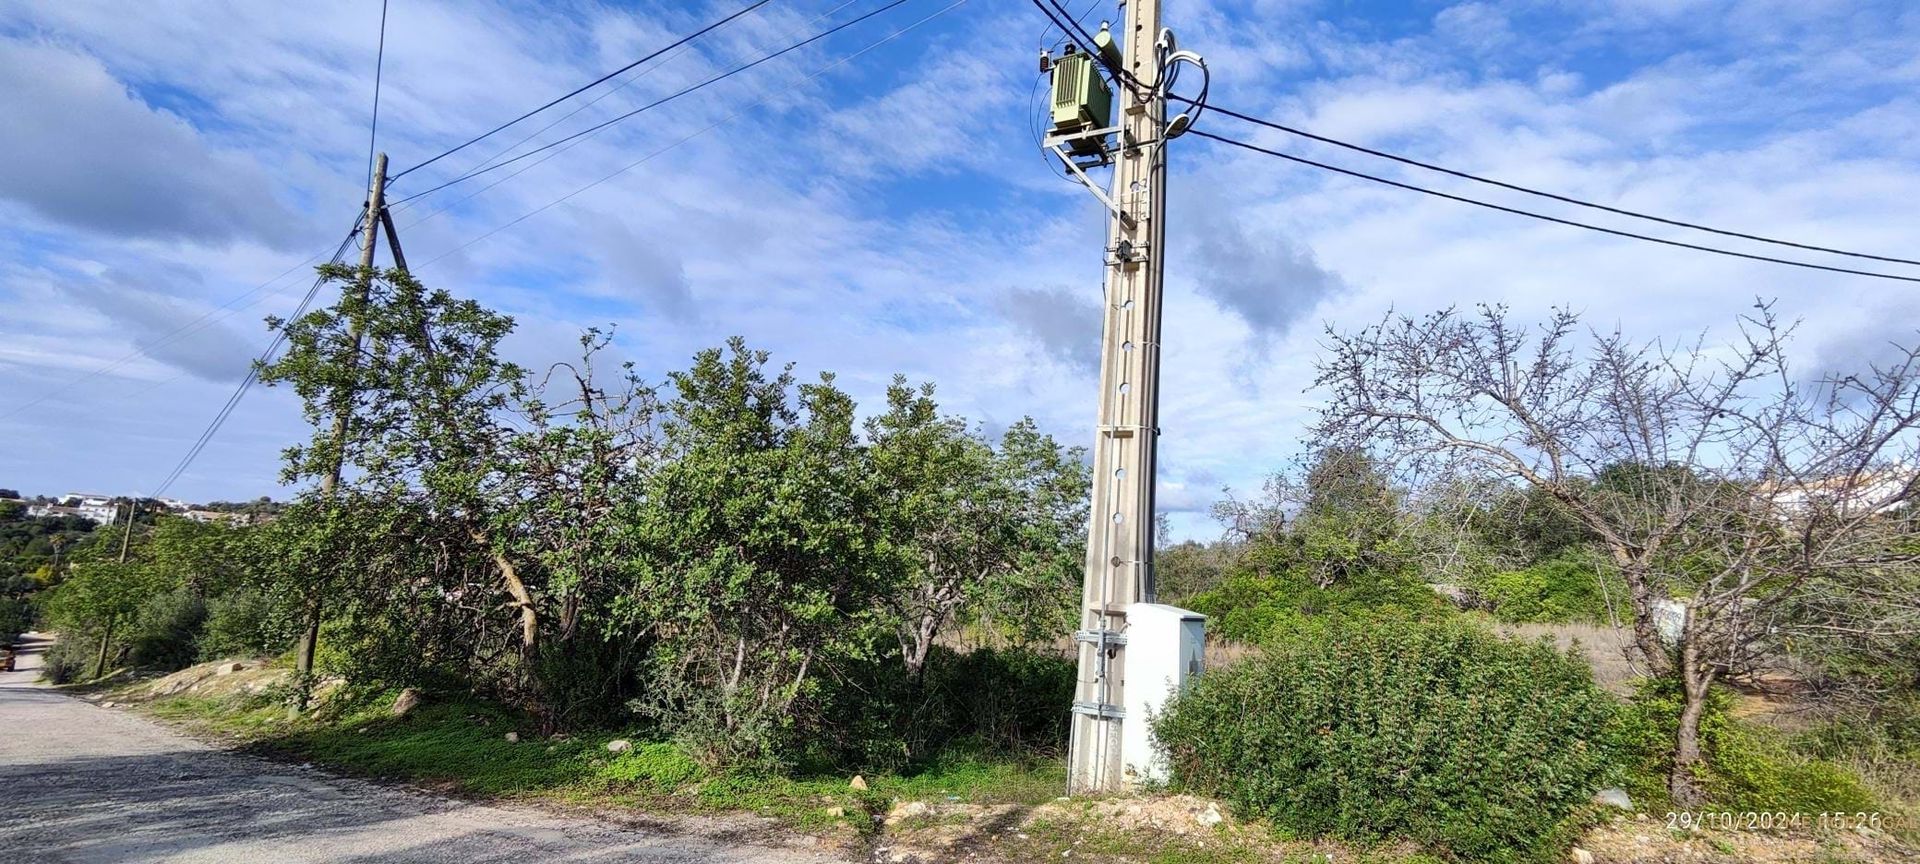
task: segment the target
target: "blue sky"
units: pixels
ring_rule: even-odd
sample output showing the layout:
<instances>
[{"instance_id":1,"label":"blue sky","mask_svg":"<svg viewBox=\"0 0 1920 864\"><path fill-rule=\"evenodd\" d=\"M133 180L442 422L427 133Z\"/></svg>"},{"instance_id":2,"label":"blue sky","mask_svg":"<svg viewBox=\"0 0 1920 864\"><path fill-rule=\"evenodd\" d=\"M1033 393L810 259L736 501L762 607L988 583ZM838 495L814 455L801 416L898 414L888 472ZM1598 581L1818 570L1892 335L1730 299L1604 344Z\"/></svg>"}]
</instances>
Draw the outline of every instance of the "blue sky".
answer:
<instances>
[{"instance_id":1,"label":"blue sky","mask_svg":"<svg viewBox=\"0 0 1920 864\"><path fill-rule=\"evenodd\" d=\"M513 358L535 368L571 355L580 328L618 324L617 352L653 380L735 333L809 374L827 370L870 407L894 372L935 381L949 409L995 428L1028 414L1068 442L1091 442L1103 216L1090 196L1052 175L1031 141L1035 58L1046 22L1026 0L914 0L842 34L608 130L464 201L512 168L437 194L399 214L409 258L422 277L514 314ZM309 277L271 278L339 241L362 196L378 4L325 4L0 3L0 323L0 487L146 493L166 476L269 338L260 319L292 308ZM1585 198L1715 225L1897 255L1911 252L1920 192L1920 15L1906 3L1709 0L1433 3L1169 0L1165 20L1213 68L1216 103L1342 138ZM1890 340L1911 341L1919 303L1903 284L1811 273L1646 246L1369 186L1188 138L1173 152L1160 499L1184 535L1212 534L1205 510L1225 486L1248 491L1295 453L1317 400L1308 387L1323 328L1357 329L1385 313L1500 301L1529 317L1561 304L1641 338L1715 338L1758 296L1803 322L1795 347L1805 363L1840 368L1871 361ZM745 4L391 2L379 143L401 169ZM551 140L880 5L880 0L779 0L620 80L626 84L534 141ZM257 388L171 494L198 500L276 495L279 449L306 434L291 394ZM1202 128L1368 171L1582 218L1592 218L1214 118ZM401 180L396 195L423 190L542 126L553 113ZM210 312L215 323L171 334Z\"/></svg>"}]
</instances>

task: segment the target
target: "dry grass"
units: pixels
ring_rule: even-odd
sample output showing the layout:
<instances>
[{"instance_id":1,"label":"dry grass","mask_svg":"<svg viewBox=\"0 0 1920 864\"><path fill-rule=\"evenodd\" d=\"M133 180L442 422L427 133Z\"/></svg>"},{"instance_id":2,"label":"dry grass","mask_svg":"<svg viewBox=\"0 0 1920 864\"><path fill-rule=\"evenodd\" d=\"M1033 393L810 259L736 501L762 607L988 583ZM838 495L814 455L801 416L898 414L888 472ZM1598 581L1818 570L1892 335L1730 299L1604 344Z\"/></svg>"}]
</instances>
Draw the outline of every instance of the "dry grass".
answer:
<instances>
[{"instance_id":1,"label":"dry grass","mask_svg":"<svg viewBox=\"0 0 1920 864\"><path fill-rule=\"evenodd\" d=\"M1259 655L1262 650L1253 644L1209 637L1205 648L1204 661L1206 668L1213 669L1225 668L1245 659Z\"/></svg>"},{"instance_id":2,"label":"dry grass","mask_svg":"<svg viewBox=\"0 0 1920 864\"><path fill-rule=\"evenodd\" d=\"M1632 680L1642 677L1627 660L1634 641L1631 632L1624 628L1587 624L1528 624L1495 624L1496 633L1513 638L1533 640L1544 637L1550 639L1562 650L1576 650L1586 659L1592 670L1596 683L1608 690L1620 694L1630 693Z\"/></svg>"}]
</instances>

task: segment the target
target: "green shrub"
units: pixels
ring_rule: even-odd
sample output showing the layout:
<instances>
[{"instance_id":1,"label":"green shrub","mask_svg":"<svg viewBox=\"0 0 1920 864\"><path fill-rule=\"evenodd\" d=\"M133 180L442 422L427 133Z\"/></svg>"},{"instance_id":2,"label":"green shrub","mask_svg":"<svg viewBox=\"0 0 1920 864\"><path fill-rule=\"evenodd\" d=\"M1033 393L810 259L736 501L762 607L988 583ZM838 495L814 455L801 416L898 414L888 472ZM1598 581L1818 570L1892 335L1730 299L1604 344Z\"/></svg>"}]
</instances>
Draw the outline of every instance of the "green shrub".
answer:
<instances>
[{"instance_id":1,"label":"green shrub","mask_svg":"<svg viewBox=\"0 0 1920 864\"><path fill-rule=\"evenodd\" d=\"M1855 812L1878 810L1873 796L1852 772L1832 763L1793 752L1782 736L1732 722L1720 729L1711 744L1707 792L1717 806L1738 811L1752 811L1813 813L1842 811Z\"/></svg>"},{"instance_id":2,"label":"green shrub","mask_svg":"<svg viewBox=\"0 0 1920 864\"><path fill-rule=\"evenodd\" d=\"M196 660L196 645L201 627L207 616L206 603L196 594L184 586L148 597L139 607L132 630L128 634L128 663L139 668L172 671L191 665Z\"/></svg>"},{"instance_id":3,"label":"green shrub","mask_svg":"<svg viewBox=\"0 0 1920 864\"><path fill-rule=\"evenodd\" d=\"M32 626L32 614L27 600L21 598L0 596L0 642L11 642Z\"/></svg>"},{"instance_id":4,"label":"green shrub","mask_svg":"<svg viewBox=\"0 0 1920 864\"><path fill-rule=\"evenodd\" d=\"M47 649L42 658L42 674L47 682L57 685L72 683L89 677L92 673L98 647L98 635L81 632L62 632L60 638Z\"/></svg>"},{"instance_id":5,"label":"green shrub","mask_svg":"<svg viewBox=\"0 0 1920 864\"><path fill-rule=\"evenodd\" d=\"M1071 702L1076 672L1074 658L1041 651L979 649L963 653L937 646L930 653L921 679L911 680L897 654L882 654L873 662L855 667L823 688L829 702L822 714L834 718L813 742L805 767L821 771L894 772L944 757L950 750L987 759L1020 758L1064 752L1069 719L1064 707Z\"/></svg>"},{"instance_id":6,"label":"green shrub","mask_svg":"<svg viewBox=\"0 0 1920 864\"><path fill-rule=\"evenodd\" d=\"M206 618L197 645L198 657L204 661L236 656L274 656L290 648L293 640L287 615L276 602L260 591L242 589L208 601Z\"/></svg>"},{"instance_id":7,"label":"green shrub","mask_svg":"<svg viewBox=\"0 0 1920 864\"><path fill-rule=\"evenodd\" d=\"M1360 571L1329 587L1321 587L1304 568L1294 567L1277 571L1246 570L1231 576L1214 589L1192 598L1190 607L1208 616L1211 634L1236 641L1263 642L1292 631L1323 615L1394 620L1438 619L1451 615L1451 607L1412 571Z\"/></svg>"},{"instance_id":8,"label":"green shrub","mask_svg":"<svg viewBox=\"0 0 1920 864\"><path fill-rule=\"evenodd\" d=\"M1076 669L1074 658L1038 651L980 649L943 658L929 666L926 688L932 694L937 713L947 720L945 740L933 741L923 752L965 740L975 745L969 749L997 756L1064 753L1068 728L1068 715L1064 708L1072 699ZM898 717L900 725L911 726L927 721L925 715Z\"/></svg>"},{"instance_id":9,"label":"green shrub","mask_svg":"<svg viewBox=\"0 0 1920 864\"><path fill-rule=\"evenodd\" d=\"M1798 752L1786 735L1739 722L1730 712L1734 697L1722 687L1710 691L1700 725L1700 740L1708 762L1702 773L1702 787L1712 808L1742 811L1790 812L1857 811L1874 809L1872 795L1850 771L1805 752ZM1671 679L1650 679L1640 682L1638 692L1621 713L1614 741L1627 769L1626 789L1649 809L1660 809L1669 801L1667 783L1682 700L1678 683Z\"/></svg>"},{"instance_id":10,"label":"green shrub","mask_svg":"<svg viewBox=\"0 0 1920 864\"><path fill-rule=\"evenodd\" d=\"M1476 579L1472 586L1500 621L1511 623L1605 622L1608 618L1607 600L1610 596L1617 607L1626 602L1626 585L1611 568L1605 568L1589 551L1576 549L1520 570L1495 572ZM1608 580L1603 591L1601 580Z\"/></svg>"},{"instance_id":11,"label":"green shrub","mask_svg":"<svg viewBox=\"0 0 1920 864\"><path fill-rule=\"evenodd\" d=\"M1490 861L1551 860L1566 841L1572 814L1607 780L1612 760L1608 732L1616 703L1593 684L1586 664L1543 643L1510 642L1460 622L1361 622L1333 619L1275 638L1264 655L1204 676L1154 723L1178 785L1225 799L1244 815L1267 819L1287 834L1371 841L1406 838L1445 854Z\"/></svg>"}]
</instances>

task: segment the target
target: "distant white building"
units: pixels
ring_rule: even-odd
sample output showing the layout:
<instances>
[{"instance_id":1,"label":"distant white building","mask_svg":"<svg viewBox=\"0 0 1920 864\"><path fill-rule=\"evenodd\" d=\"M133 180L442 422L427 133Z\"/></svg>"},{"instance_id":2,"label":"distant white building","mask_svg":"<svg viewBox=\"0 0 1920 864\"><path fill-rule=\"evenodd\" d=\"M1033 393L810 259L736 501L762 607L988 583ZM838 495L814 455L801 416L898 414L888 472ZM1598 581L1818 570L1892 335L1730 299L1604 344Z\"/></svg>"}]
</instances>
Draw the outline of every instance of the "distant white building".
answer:
<instances>
[{"instance_id":1,"label":"distant white building","mask_svg":"<svg viewBox=\"0 0 1920 864\"><path fill-rule=\"evenodd\" d=\"M118 520L121 511L113 496L90 493L68 493L55 500L54 504L31 506L28 511L28 516L78 516L100 524L108 524Z\"/></svg>"},{"instance_id":2,"label":"distant white building","mask_svg":"<svg viewBox=\"0 0 1920 864\"><path fill-rule=\"evenodd\" d=\"M1843 475L1794 483L1767 483L1760 486L1784 520L1804 516L1817 510L1834 510L1843 515L1858 513L1883 513L1903 508L1908 503L1901 498L1916 476L1913 469L1898 468L1867 472L1857 475Z\"/></svg>"},{"instance_id":3,"label":"distant white building","mask_svg":"<svg viewBox=\"0 0 1920 864\"><path fill-rule=\"evenodd\" d=\"M53 503L38 503L27 506L26 515L34 518L45 517L58 517L67 516L84 518L97 523L104 523L112 521L114 517L113 509L109 507L103 517L97 508L68 507Z\"/></svg>"}]
</instances>

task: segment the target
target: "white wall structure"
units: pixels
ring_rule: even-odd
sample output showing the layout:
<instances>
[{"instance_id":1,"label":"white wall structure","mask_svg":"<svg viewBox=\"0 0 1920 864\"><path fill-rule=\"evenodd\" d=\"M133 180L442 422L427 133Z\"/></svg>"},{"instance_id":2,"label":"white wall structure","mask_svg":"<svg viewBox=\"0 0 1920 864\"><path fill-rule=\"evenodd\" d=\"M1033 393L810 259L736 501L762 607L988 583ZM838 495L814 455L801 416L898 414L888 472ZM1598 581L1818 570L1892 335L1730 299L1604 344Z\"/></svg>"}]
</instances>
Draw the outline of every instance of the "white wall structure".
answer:
<instances>
[{"instance_id":1,"label":"white wall structure","mask_svg":"<svg viewBox=\"0 0 1920 864\"><path fill-rule=\"evenodd\" d=\"M1164 604L1136 603L1125 606L1127 626L1127 661L1125 669L1124 712L1121 733L1121 760L1127 785L1165 782L1168 778L1168 765L1153 741L1150 720L1158 715L1168 700L1204 671L1204 615Z\"/></svg>"}]
</instances>

